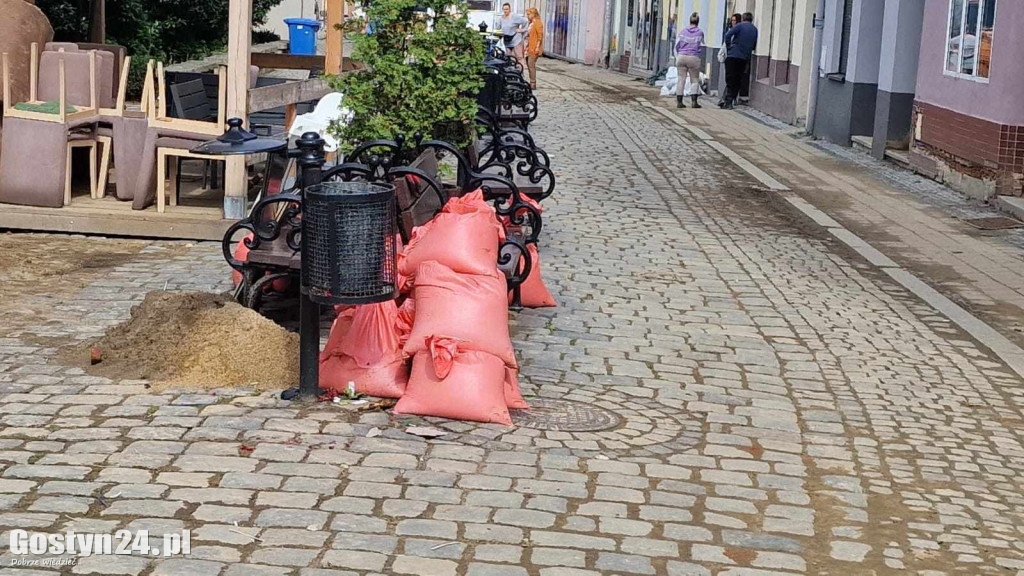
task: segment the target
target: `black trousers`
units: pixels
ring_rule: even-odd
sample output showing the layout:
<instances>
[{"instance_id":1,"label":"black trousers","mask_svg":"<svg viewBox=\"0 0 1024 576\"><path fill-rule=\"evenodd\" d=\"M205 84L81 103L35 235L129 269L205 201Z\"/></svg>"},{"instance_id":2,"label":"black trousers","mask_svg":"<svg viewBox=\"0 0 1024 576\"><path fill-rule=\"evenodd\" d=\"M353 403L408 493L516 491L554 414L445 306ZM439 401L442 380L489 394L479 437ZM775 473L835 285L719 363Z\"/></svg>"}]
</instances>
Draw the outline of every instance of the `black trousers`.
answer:
<instances>
[{"instance_id":1,"label":"black trousers","mask_svg":"<svg viewBox=\"0 0 1024 576\"><path fill-rule=\"evenodd\" d=\"M726 86L726 91L725 102L735 102L739 95L741 87L742 79L747 63L747 59L728 57L725 62Z\"/></svg>"}]
</instances>

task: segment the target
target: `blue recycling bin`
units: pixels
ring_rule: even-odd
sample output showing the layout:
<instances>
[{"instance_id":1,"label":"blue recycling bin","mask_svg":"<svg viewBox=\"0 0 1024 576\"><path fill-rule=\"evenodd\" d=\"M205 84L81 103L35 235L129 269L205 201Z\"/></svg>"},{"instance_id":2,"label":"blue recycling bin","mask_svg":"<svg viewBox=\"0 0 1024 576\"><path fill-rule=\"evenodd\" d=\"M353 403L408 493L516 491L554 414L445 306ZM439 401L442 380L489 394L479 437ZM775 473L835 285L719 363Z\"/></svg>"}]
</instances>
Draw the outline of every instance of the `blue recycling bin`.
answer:
<instances>
[{"instance_id":1,"label":"blue recycling bin","mask_svg":"<svg viewBox=\"0 0 1024 576\"><path fill-rule=\"evenodd\" d=\"M316 36L317 32L320 27L320 23L316 20L301 18L291 18L283 20L289 28L289 53L295 55L316 55Z\"/></svg>"}]
</instances>

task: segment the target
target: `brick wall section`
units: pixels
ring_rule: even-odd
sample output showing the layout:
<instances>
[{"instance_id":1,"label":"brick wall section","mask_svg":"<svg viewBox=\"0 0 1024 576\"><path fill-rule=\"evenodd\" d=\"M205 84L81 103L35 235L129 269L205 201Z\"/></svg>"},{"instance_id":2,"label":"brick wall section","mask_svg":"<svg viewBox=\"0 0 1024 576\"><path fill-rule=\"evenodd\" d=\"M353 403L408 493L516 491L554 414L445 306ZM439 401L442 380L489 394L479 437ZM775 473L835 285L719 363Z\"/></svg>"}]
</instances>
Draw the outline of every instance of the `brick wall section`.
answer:
<instances>
[{"instance_id":1,"label":"brick wall section","mask_svg":"<svg viewBox=\"0 0 1024 576\"><path fill-rule=\"evenodd\" d=\"M1024 126L1018 126L1002 125L1000 128L999 163L1002 168L1011 170L1018 173L1024 172Z\"/></svg>"},{"instance_id":2,"label":"brick wall section","mask_svg":"<svg viewBox=\"0 0 1024 576\"><path fill-rule=\"evenodd\" d=\"M1020 195L1021 176L1024 171L1024 126L1004 125L962 114L952 110L921 102L915 102L916 113L922 116L920 142L931 148L951 155L961 162L978 166L996 172L997 193Z\"/></svg>"}]
</instances>

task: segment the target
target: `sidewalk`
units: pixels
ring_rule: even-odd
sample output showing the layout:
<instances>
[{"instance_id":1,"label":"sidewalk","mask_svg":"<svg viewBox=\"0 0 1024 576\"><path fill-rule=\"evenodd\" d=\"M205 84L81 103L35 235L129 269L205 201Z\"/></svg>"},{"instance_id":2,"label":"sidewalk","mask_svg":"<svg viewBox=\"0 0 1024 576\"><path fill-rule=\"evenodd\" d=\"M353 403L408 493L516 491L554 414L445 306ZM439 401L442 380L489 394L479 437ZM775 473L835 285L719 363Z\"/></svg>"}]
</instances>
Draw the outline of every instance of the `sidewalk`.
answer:
<instances>
[{"instance_id":1,"label":"sidewalk","mask_svg":"<svg viewBox=\"0 0 1024 576\"><path fill-rule=\"evenodd\" d=\"M656 90L623 75L575 65L559 72L637 95L678 116L680 120L700 128L772 176L799 195L962 306L974 313L1019 345L1024 345L1024 229L986 232L974 228L955 218L998 215L998 211L977 207L945 187L839 147L814 143L795 127L758 121L745 113L720 111L708 97L702 110L675 110L673 98L660 98ZM823 148L840 149L842 156L826 152Z\"/></svg>"}]
</instances>

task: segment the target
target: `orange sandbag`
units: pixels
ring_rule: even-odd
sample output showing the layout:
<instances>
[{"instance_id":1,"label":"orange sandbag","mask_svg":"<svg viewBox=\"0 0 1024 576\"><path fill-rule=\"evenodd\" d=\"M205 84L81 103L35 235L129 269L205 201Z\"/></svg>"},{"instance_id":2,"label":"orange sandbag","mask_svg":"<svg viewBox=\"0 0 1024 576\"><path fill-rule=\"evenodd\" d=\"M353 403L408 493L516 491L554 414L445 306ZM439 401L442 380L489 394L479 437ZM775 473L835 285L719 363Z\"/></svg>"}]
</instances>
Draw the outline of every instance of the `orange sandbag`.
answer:
<instances>
[{"instance_id":1,"label":"orange sandbag","mask_svg":"<svg viewBox=\"0 0 1024 576\"><path fill-rule=\"evenodd\" d=\"M408 377L408 371L401 352L398 311L394 300L381 303L358 306L344 311L335 321L320 360L320 387L340 392L344 391L349 382L353 382L358 393L379 397L399 398L404 392Z\"/></svg>"},{"instance_id":2,"label":"orange sandbag","mask_svg":"<svg viewBox=\"0 0 1024 576\"><path fill-rule=\"evenodd\" d=\"M233 255L236 260L243 262L247 262L250 249L245 243L249 239L253 238L253 234L249 234L242 239L238 241L233 252ZM232 268L231 275L233 285L237 287L242 282L243 278L242 273Z\"/></svg>"},{"instance_id":3,"label":"orange sandbag","mask_svg":"<svg viewBox=\"0 0 1024 576\"><path fill-rule=\"evenodd\" d=\"M409 375L407 363L399 356L365 367L361 366L351 357L344 355L322 358L319 367L319 387L340 393L344 392L349 382L353 382L358 393L385 398L401 398L405 392Z\"/></svg>"},{"instance_id":4,"label":"orange sandbag","mask_svg":"<svg viewBox=\"0 0 1024 576\"><path fill-rule=\"evenodd\" d=\"M425 225L415 228L399 262L399 273L407 277L413 276L421 263L432 260L439 262L459 273L468 274L489 274L497 268L498 246L504 239L504 229L496 217L493 207L485 203L480 192L475 192L460 198L453 198L446 205L444 209Z\"/></svg>"},{"instance_id":5,"label":"orange sandbag","mask_svg":"<svg viewBox=\"0 0 1024 576\"><path fill-rule=\"evenodd\" d=\"M235 259L243 262L247 262L250 249L245 243L255 236L251 233L247 235L236 244L233 255ZM282 292L287 290L290 285L289 278L280 278L272 282L264 288L265 292L271 290ZM242 275L238 270L232 269L231 275L233 283L236 287L241 283L243 279Z\"/></svg>"},{"instance_id":6,"label":"orange sandbag","mask_svg":"<svg viewBox=\"0 0 1024 576\"><path fill-rule=\"evenodd\" d=\"M482 189L477 189L458 197L450 198L441 211L442 213L467 214L478 212L484 212L494 216L495 212L493 207L485 201Z\"/></svg>"},{"instance_id":7,"label":"orange sandbag","mask_svg":"<svg viewBox=\"0 0 1024 576\"><path fill-rule=\"evenodd\" d=\"M398 325L398 309L394 299L379 303L356 306L352 317L351 327L341 339L338 350L343 354L353 358L360 366L370 366L395 355L400 351Z\"/></svg>"},{"instance_id":8,"label":"orange sandbag","mask_svg":"<svg viewBox=\"0 0 1024 576\"><path fill-rule=\"evenodd\" d=\"M409 296L398 309L397 314L396 326L399 336L401 346L403 347L411 334L415 316L415 300Z\"/></svg>"},{"instance_id":9,"label":"orange sandbag","mask_svg":"<svg viewBox=\"0 0 1024 576\"><path fill-rule=\"evenodd\" d=\"M506 402L506 406L511 409L530 409L529 405L524 399L521 394L518 381L518 370L511 367L506 367L505 372L505 378L504 397Z\"/></svg>"},{"instance_id":10,"label":"orange sandbag","mask_svg":"<svg viewBox=\"0 0 1024 576\"><path fill-rule=\"evenodd\" d=\"M332 325L324 348L320 355L320 362L322 363L329 357L341 355L341 343L351 326L355 310L355 307L340 309L336 307L337 316Z\"/></svg>"},{"instance_id":11,"label":"orange sandbag","mask_svg":"<svg viewBox=\"0 0 1024 576\"><path fill-rule=\"evenodd\" d=\"M412 332L403 349L405 354L410 357L427 349L426 341L431 336L442 335L461 340L466 348L490 353L501 358L507 365L516 366L516 360L509 333L507 291L505 278L497 270L482 275L460 274L433 260L419 265L414 292L416 311Z\"/></svg>"},{"instance_id":12,"label":"orange sandbag","mask_svg":"<svg viewBox=\"0 0 1024 576\"><path fill-rule=\"evenodd\" d=\"M541 277L539 251L536 244L527 244L527 250L530 255L532 267L526 280L520 286L520 297L522 306L529 308L555 307L557 304L553 297L547 288Z\"/></svg>"},{"instance_id":13,"label":"orange sandbag","mask_svg":"<svg viewBox=\"0 0 1024 576\"><path fill-rule=\"evenodd\" d=\"M407 389L392 411L397 414L409 414L512 425L504 397L505 367L501 359L488 353L466 349L462 344L449 339L447 343L431 346L434 351L424 350L415 355ZM435 363L446 374L443 378L436 372ZM439 348L448 351L435 360Z\"/></svg>"}]
</instances>

